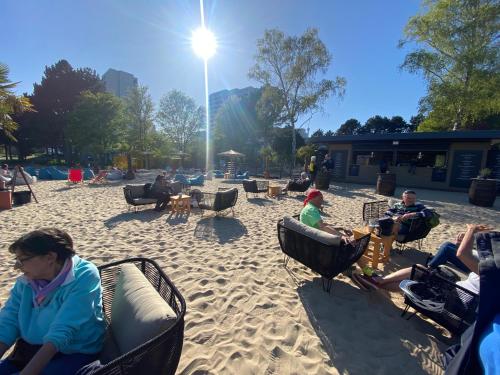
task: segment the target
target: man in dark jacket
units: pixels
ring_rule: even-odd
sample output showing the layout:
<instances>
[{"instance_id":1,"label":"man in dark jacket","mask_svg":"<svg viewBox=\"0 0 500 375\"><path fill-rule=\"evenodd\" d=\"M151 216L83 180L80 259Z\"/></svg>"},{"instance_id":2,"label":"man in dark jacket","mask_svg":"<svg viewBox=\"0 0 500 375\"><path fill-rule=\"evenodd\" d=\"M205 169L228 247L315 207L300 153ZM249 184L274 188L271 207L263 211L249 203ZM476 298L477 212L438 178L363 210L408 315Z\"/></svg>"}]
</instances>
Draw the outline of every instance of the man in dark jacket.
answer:
<instances>
[{"instance_id":1,"label":"man in dark jacket","mask_svg":"<svg viewBox=\"0 0 500 375\"><path fill-rule=\"evenodd\" d=\"M409 234L413 219L414 220L424 220L432 216L432 212L422 204L416 202L416 192L411 190L406 190L402 196L402 201L398 203L392 208L386 211L385 215L393 218L395 224L393 228L393 233L398 235L398 240L403 240L405 236Z\"/></svg>"}]
</instances>

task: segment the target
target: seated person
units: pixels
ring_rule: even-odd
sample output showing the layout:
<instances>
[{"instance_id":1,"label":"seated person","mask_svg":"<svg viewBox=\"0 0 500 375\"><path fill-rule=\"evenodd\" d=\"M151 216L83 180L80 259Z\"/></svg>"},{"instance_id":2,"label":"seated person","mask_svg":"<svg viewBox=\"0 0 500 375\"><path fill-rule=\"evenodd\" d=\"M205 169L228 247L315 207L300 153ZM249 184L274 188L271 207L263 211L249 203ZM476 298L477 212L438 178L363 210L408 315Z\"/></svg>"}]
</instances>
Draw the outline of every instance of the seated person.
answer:
<instances>
[{"instance_id":1,"label":"seated person","mask_svg":"<svg viewBox=\"0 0 500 375\"><path fill-rule=\"evenodd\" d=\"M154 209L157 211L161 211L166 209L169 202L172 194L172 190L166 179L164 174L162 174L157 176L154 183L152 184L150 189L147 194L148 196L153 198L158 199L156 205Z\"/></svg>"},{"instance_id":2,"label":"seated person","mask_svg":"<svg viewBox=\"0 0 500 375\"><path fill-rule=\"evenodd\" d=\"M479 295L479 260L472 251L473 247L474 235L479 232L490 231L489 227L484 225L468 224L467 229L461 241L456 254L458 258L470 272L466 280L455 283ZM382 277L376 276L366 277L368 276L352 275L357 284L366 287L376 289L381 288L394 291L399 290L399 285L402 280L410 279L412 267L408 267L395 272L389 275Z\"/></svg>"},{"instance_id":3,"label":"seated person","mask_svg":"<svg viewBox=\"0 0 500 375\"><path fill-rule=\"evenodd\" d=\"M294 191L294 190L305 191L310 185L310 180L308 177L306 172L302 172L300 175L299 179L289 180L289 181L285 187L282 192L285 193L289 190Z\"/></svg>"},{"instance_id":4,"label":"seated person","mask_svg":"<svg viewBox=\"0 0 500 375\"><path fill-rule=\"evenodd\" d=\"M455 266L462 271L466 273L470 273L472 271L458 258L457 253L458 248L464 237L465 232L460 232L457 236L454 242L447 241L441 244L437 252L434 256L430 257L427 266L433 268L437 268L437 266L446 264L448 262L452 263ZM472 250L474 256L479 260L479 257L476 250Z\"/></svg>"},{"instance_id":5,"label":"seated person","mask_svg":"<svg viewBox=\"0 0 500 375\"><path fill-rule=\"evenodd\" d=\"M21 270L23 275L18 277L8 299L0 312L0 359L14 343L14 350L9 356L0 361L0 374L75 374L80 368L97 359L99 353L102 349L105 331L105 325L102 308L102 290L99 273L95 265L76 256L71 237L65 231L54 228L42 228L22 236L9 246L9 252L15 255L15 268Z\"/></svg>"},{"instance_id":6,"label":"seated person","mask_svg":"<svg viewBox=\"0 0 500 375\"><path fill-rule=\"evenodd\" d=\"M402 201L398 203L392 208L386 211L385 215L394 219L395 223L393 227L393 233L398 236L398 240L402 240L409 234L412 223L412 220L420 218L429 218L433 213L422 204L416 202L416 193L411 190L406 190L402 196Z\"/></svg>"},{"instance_id":7,"label":"seated person","mask_svg":"<svg viewBox=\"0 0 500 375\"><path fill-rule=\"evenodd\" d=\"M2 181L6 183L8 183L11 181L12 175L11 175L7 164L2 164L2 166L0 172L0 181Z\"/></svg>"},{"instance_id":8,"label":"seated person","mask_svg":"<svg viewBox=\"0 0 500 375\"><path fill-rule=\"evenodd\" d=\"M325 223L322 219L320 214L320 210L322 206L323 202L323 197L322 193L318 190L314 189L310 189L304 202L304 206L300 213L300 222L306 225L329 233L340 236L346 241L350 241L351 239L340 232L331 225Z\"/></svg>"}]
</instances>

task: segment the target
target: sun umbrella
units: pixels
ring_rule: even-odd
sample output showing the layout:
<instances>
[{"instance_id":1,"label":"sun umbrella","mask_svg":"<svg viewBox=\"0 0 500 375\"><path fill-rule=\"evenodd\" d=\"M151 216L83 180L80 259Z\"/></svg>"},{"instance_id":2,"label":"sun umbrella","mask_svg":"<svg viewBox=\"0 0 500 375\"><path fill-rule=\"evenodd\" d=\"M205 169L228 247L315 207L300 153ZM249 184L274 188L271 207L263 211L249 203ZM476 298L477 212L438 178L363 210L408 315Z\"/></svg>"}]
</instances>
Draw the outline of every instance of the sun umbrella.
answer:
<instances>
[{"instance_id":1,"label":"sun umbrella","mask_svg":"<svg viewBox=\"0 0 500 375\"><path fill-rule=\"evenodd\" d=\"M246 156L245 155L245 154L240 153L231 149L232 150L229 150L224 152L218 153L219 156L223 156L231 158L242 157Z\"/></svg>"}]
</instances>

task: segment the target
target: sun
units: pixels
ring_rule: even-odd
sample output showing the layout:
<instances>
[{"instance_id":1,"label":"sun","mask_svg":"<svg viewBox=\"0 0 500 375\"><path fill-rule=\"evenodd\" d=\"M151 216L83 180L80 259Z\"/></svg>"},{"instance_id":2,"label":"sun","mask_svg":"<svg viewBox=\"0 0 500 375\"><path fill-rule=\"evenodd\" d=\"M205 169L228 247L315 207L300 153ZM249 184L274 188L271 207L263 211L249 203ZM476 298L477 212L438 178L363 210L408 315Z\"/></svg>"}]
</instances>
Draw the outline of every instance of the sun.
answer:
<instances>
[{"instance_id":1,"label":"sun","mask_svg":"<svg viewBox=\"0 0 500 375\"><path fill-rule=\"evenodd\" d=\"M206 60L213 56L216 52L217 46L216 38L212 32L204 27L201 27L193 31L191 41L192 47L196 55Z\"/></svg>"}]
</instances>

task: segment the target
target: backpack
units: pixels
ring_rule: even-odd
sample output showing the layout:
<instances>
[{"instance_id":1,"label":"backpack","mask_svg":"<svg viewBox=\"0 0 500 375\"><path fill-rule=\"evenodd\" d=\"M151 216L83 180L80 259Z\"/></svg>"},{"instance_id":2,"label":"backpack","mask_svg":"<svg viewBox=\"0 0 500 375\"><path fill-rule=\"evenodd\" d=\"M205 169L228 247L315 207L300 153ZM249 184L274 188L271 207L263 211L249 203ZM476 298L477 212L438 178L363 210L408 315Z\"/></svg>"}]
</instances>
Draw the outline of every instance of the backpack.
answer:
<instances>
[{"instance_id":1,"label":"backpack","mask_svg":"<svg viewBox=\"0 0 500 375\"><path fill-rule=\"evenodd\" d=\"M433 228L439 225L440 223L440 215L434 211L431 211L432 215L428 218L426 222L429 228Z\"/></svg>"}]
</instances>

